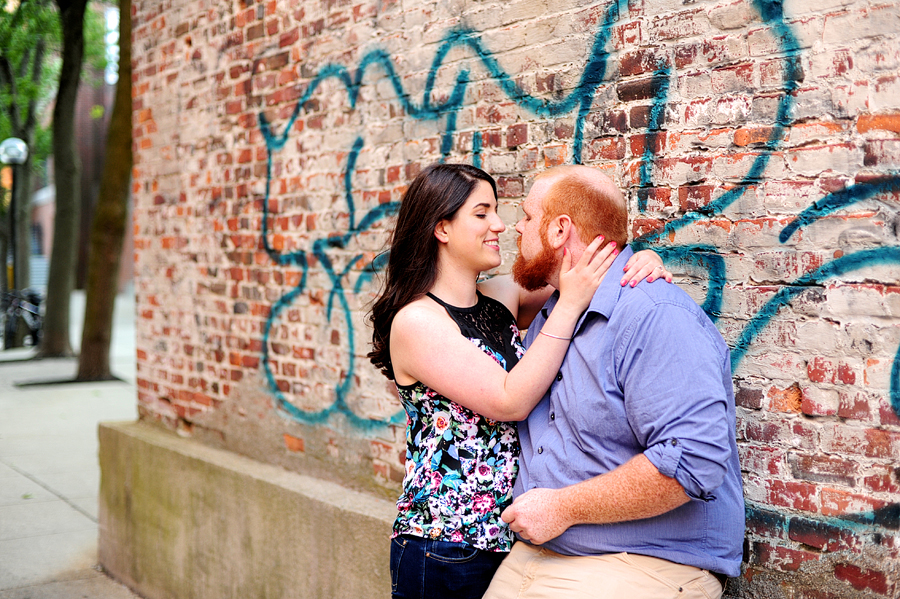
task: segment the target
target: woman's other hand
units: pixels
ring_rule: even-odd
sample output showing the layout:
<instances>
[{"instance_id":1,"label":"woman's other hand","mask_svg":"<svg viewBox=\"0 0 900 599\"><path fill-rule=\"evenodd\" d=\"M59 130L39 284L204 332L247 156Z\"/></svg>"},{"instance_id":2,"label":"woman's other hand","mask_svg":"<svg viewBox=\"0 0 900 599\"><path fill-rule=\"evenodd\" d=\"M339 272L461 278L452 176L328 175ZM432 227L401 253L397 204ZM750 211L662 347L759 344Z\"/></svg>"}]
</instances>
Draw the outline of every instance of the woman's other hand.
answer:
<instances>
[{"instance_id":1,"label":"woman's other hand","mask_svg":"<svg viewBox=\"0 0 900 599\"><path fill-rule=\"evenodd\" d=\"M663 266L662 260L658 254L652 250L643 250L633 254L624 267L624 275L620 282L621 286L629 285L633 287L646 278L649 284L657 279L662 278L671 284L672 280L672 273Z\"/></svg>"},{"instance_id":2,"label":"woman's other hand","mask_svg":"<svg viewBox=\"0 0 900 599\"><path fill-rule=\"evenodd\" d=\"M579 315L588 306L603 277L611 266L619 252L615 242L610 242L598 250L604 238L600 235L588 245L575 265L571 265L572 259L571 254L566 250L563 257L559 278L560 303L564 302L576 309Z\"/></svg>"}]
</instances>

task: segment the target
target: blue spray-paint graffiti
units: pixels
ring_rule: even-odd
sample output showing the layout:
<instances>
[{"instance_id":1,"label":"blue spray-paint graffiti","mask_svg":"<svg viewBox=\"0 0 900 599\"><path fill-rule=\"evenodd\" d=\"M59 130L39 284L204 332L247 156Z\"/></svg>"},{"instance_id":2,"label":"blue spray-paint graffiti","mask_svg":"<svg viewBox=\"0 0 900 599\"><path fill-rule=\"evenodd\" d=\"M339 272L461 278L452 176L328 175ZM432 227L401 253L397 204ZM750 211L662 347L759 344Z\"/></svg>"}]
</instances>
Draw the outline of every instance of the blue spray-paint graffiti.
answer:
<instances>
[{"instance_id":1,"label":"blue spray-paint graffiti","mask_svg":"<svg viewBox=\"0 0 900 599\"><path fill-rule=\"evenodd\" d=\"M560 100L550 101L527 94L483 46L475 31L464 28L451 30L442 41L432 63L420 104L415 103L405 91L388 54L382 50L374 50L366 54L353 75L343 65L329 64L321 68L297 103L283 130L278 134L262 112L257 119L267 147L267 179L262 226L263 248L277 265L298 265L303 273L299 285L274 304L264 327L262 365L267 382L280 407L288 416L310 424L325 422L335 413L342 413L354 425L366 429L383 425L383 421L360 418L347 405L346 398L353 380L355 361L351 350L344 373L335 388L335 402L327 408L316 412L305 411L292 404L278 385L269 350L273 327L284 312L305 290L309 266L305 249L282 255L274 249L269 239L270 227L269 204L274 154L283 149L302 108L326 79L336 79L344 86L351 109L355 109L363 77L371 66L381 67L393 87L397 99L410 119L430 121L446 118L440 153L445 157L450 154L457 125L457 114L462 105L469 78L468 70L460 70L453 91L443 103L433 105L431 99L439 69L452 49L459 46L471 50L503 91L524 109L537 116L552 117L578 110L573 143L573 158L580 163L584 126L595 92L605 76L607 60L606 48L612 26L618 15L617 6L613 3L606 12L603 23L595 37L590 56L578 85L568 96ZM361 254L350 261L341 272L336 272L328 253L331 248L345 248L349 240L382 219L396 213L397 203L384 204L369 212L357 225L352 190L352 178L357 158L364 145L364 138L358 137L350 153L344 173L345 200L350 217L348 231L342 236L315 240L310 251L322 266L331 284L325 317L331 320L335 299L343 310L349 347L354 348L355 335L343 282L362 258ZM356 293L383 265L383 259L363 266L355 287ZM478 167L481 162L482 137L476 130L473 134L473 162ZM397 422L403 415L399 411L388 422Z\"/></svg>"},{"instance_id":2,"label":"blue spray-paint graffiti","mask_svg":"<svg viewBox=\"0 0 900 599\"><path fill-rule=\"evenodd\" d=\"M666 63L659 64L652 79L652 86L655 91L648 125L649 132L646 137L644 152L641 160L639 178L641 188L649 187L653 184L652 173L652 168L658 149L657 145L665 115L665 108L668 100L671 69ZM647 195L638 192L638 209L643 213L647 208Z\"/></svg>"},{"instance_id":3,"label":"blue spray-paint graffiti","mask_svg":"<svg viewBox=\"0 0 900 599\"><path fill-rule=\"evenodd\" d=\"M325 80L334 79L344 86L350 108L355 110L363 78L370 68L379 67L393 88L396 99L411 120L444 122L440 150L443 157L451 155L457 120L470 79L468 70L459 70L448 98L438 104L431 103L438 72L453 48L470 50L489 76L521 110L544 119L576 112L572 148L573 162L581 163L584 138L584 125L596 93L607 73L607 48L618 13L617 3L611 3L598 27L579 82L567 96L553 101L533 96L522 89L484 46L476 31L466 28L453 29L445 35L434 57L419 104L407 93L388 53L379 49L366 53L353 74L344 65L325 64L308 85L280 134L276 133L268 119L260 112L259 123L268 153L266 193L262 223L263 246L275 264L300 267L302 276L298 285L273 305L264 329L263 367L267 381L285 414L305 423L323 423L336 413L343 413L351 423L365 430L380 426L386 422L361 418L352 411L346 401L356 367L353 352L356 332L352 324L344 284L353 268L361 270L352 291L357 294L385 264L385 256L380 256L369 264L361 265L362 255L357 255L338 271L328 252L334 248L346 249L350 239L397 212L396 201L368 211L358 220L352 190L356 162L366 142L362 136L355 140L344 171L344 199L349 215L349 226L344 235L315 240L309 251L323 268L331 286L325 315L330 322L336 301L343 313L350 350L341 380L334 387L335 402L330 407L314 413L300 409L289 402L278 386L269 355L270 334L275 323L306 289L309 266L307 249L285 254L275 251L269 241L270 225L269 204L273 156L283 148L302 109ZM713 320L719 317L727 275L725 261L714 246L667 247L660 244L669 235L696 222L719 214L762 180L765 169L789 126L795 91L803 75L796 59L800 46L783 17L780 1L757 0L755 7L782 46L784 79L772 132L740 181L709 204L690 212L635 240L639 247L653 246L670 262L678 261L707 272L708 288L703 307ZM734 349L733 366L737 367L749 347L779 308L813 285L834 276L871 265L897 261L896 247L860 252L837 259L787 285L745 326ZM861 200L896 191L900 185L900 177L891 175L830 194L812 205L781 231L782 244L801 228L813 224L818 218ZM640 187L653 185L652 167L658 150L656 139L663 122L673 73L668 63L660 62L653 76L654 89L644 155L640 167ZM894 410L900 415L900 351L891 373L891 400ZM472 132L472 161L481 166L482 138L479 131ZM639 210L646 210L646 197L639 194ZM389 419L396 423L402 412Z\"/></svg>"},{"instance_id":4,"label":"blue spray-paint graffiti","mask_svg":"<svg viewBox=\"0 0 900 599\"><path fill-rule=\"evenodd\" d=\"M882 177L866 183L860 183L827 195L814 203L806 209L786 226L779 236L780 242L785 243L798 229L811 224L820 218L857 202L893 192L900 191L900 176L895 175Z\"/></svg>"}]
</instances>

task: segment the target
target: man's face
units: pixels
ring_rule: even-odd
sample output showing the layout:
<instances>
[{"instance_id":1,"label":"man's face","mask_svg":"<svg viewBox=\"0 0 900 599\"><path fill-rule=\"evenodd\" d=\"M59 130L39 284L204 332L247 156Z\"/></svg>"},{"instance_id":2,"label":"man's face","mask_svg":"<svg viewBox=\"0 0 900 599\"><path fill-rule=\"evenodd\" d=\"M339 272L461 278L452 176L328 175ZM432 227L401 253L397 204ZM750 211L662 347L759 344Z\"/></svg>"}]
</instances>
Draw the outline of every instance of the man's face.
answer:
<instances>
[{"instance_id":1,"label":"man's face","mask_svg":"<svg viewBox=\"0 0 900 599\"><path fill-rule=\"evenodd\" d=\"M523 204L524 217L516 224L516 230L520 236L517 240L519 253L511 270L515 281L526 290L534 291L547 285L559 267L562 258L550 246L547 240L546 228L541 225L543 218L543 200L551 183L542 178L534 184Z\"/></svg>"}]
</instances>

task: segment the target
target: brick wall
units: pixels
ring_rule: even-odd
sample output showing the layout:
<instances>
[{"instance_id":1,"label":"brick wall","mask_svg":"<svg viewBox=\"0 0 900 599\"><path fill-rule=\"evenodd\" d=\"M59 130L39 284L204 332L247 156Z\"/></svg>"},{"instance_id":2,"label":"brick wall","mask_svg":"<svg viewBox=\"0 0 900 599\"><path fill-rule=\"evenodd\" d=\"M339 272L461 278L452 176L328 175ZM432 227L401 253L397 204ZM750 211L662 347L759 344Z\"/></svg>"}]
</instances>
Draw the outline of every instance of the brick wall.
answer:
<instances>
[{"instance_id":1,"label":"brick wall","mask_svg":"<svg viewBox=\"0 0 900 599\"><path fill-rule=\"evenodd\" d=\"M896 597L900 591L900 80L900 4L841 0L780 2L633 0L612 4L573 0L452 1L356 0L284 1L134 0L135 220L140 418L253 457L390 498L403 477L403 419L393 388L365 361L370 335L365 323L390 222L406 186L422 167L438 160L474 162L498 178L503 220L512 225L533 176L550 165L577 162L599 166L620 183L629 199L634 240L662 253L682 284L712 317L733 350L739 440L748 514L744 576L728 586L736 597ZM512 227L503 236L505 265L511 264L515 249Z\"/></svg>"}]
</instances>

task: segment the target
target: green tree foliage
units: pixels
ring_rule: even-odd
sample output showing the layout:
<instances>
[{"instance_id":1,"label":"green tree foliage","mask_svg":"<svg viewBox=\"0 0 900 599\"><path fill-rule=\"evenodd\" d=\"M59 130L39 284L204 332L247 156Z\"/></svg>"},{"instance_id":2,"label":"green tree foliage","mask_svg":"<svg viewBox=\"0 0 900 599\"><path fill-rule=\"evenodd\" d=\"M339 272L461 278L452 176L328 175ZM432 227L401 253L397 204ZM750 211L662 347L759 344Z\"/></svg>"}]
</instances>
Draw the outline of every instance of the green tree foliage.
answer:
<instances>
[{"instance_id":1,"label":"green tree foliage","mask_svg":"<svg viewBox=\"0 0 900 599\"><path fill-rule=\"evenodd\" d=\"M30 224L29 198L34 165L39 164L49 151L50 136L47 128L41 126L41 112L53 94L53 85L45 67L46 57L60 37L59 22L52 4L47 0L21 0L18 4L5 0L0 16L0 139L17 136L28 145L29 155L25 164L13 167L14 186L13 193L4 204L0 222L0 256L3 268L1 289L6 287L5 268L8 248L12 249L15 257L14 269L16 287L25 287L29 278ZM14 247L10 248L9 240L14 240Z\"/></svg>"},{"instance_id":2,"label":"green tree foliage","mask_svg":"<svg viewBox=\"0 0 900 599\"><path fill-rule=\"evenodd\" d=\"M0 140L11 136L22 137L24 127L34 126L34 141L30 151L39 164L50 153L51 137L48 121L42 118L55 93L58 79L58 61L53 61L54 52L58 50L61 37L59 20L55 6L48 0L23 0L18 3L8 0L0 0L4 6L0 13Z\"/></svg>"},{"instance_id":3,"label":"green tree foliage","mask_svg":"<svg viewBox=\"0 0 900 599\"><path fill-rule=\"evenodd\" d=\"M44 161L51 152L52 136L48 107L55 97L58 86L61 61L60 54L62 37L58 9L51 0L0 0L0 105L0 140L13 136L22 138L23 129L29 122L29 116L33 114L34 142L30 148L38 174L43 166ZM104 82L101 74L106 65L105 39L106 33L106 21L100 9L90 6L85 16L84 34L85 42L85 80L93 85L100 85Z\"/></svg>"},{"instance_id":4,"label":"green tree foliage","mask_svg":"<svg viewBox=\"0 0 900 599\"><path fill-rule=\"evenodd\" d=\"M56 4L50 0L0 0L0 140L12 137L23 139L29 147L29 157L26 164L14 168L16 198L7 193L0 197L0 290L6 290L5 268L10 238L15 237L16 274L17 286L26 287L29 279L30 229L30 210L29 199L34 177L45 178L46 159L52 151L52 126L48 112L58 90L61 64L62 35L60 14ZM95 76L105 68L105 19L100 11L88 10L84 24L86 79L95 84L102 84L102 76ZM16 227L15 236L10 228L13 220ZM10 213L15 204L16 214Z\"/></svg>"}]
</instances>

